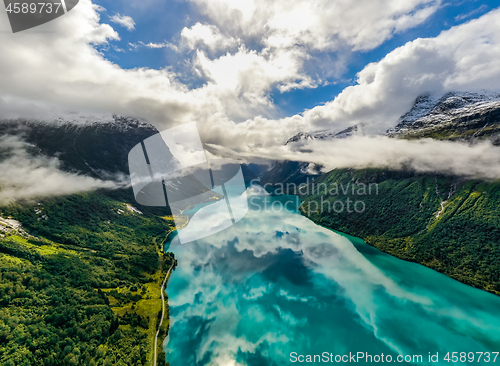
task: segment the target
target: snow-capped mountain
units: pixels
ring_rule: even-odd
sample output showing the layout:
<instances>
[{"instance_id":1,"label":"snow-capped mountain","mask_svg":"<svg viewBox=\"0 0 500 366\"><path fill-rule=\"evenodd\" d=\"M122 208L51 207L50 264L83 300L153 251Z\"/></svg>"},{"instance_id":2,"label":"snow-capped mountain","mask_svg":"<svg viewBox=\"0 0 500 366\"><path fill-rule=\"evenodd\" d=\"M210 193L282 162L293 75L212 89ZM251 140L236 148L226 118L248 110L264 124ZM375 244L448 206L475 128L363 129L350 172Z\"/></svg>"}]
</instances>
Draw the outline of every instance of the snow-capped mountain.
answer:
<instances>
[{"instance_id":1,"label":"snow-capped mountain","mask_svg":"<svg viewBox=\"0 0 500 366\"><path fill-rule=\"evenodd\" d=\"M410 110L399 118L395 127L387 131L386 135L391 137L420 138L426 137L442 139L461 140L476 140L488 138L495 144L500 144L500 92L450 92L441 97L425 94L418 97ZM286 145L302 141L313 140L327 140L350 137L361 132L361 126L355 125L343 130L324 130L312 132L300 132L286 141Z\"/></svg>"},{"instance_id":2,"label":"snow-capped mountain","mask_svg":"<svg viewBox=\"0 0 500 366\"><path fill-rule=\"evenodd\" d=\"M130 117L121 116L114 114L87 115L72 113L68 113L56 118L39 120L13 119L0 121L1 125L6 123L15 124L24 123L33 126L39 125L56 127L60 128L81 129L95 128L98 129L108 129L121 132L125 132L140 129L155 129L149 122L143 119Z\"/></svg>"},{"instance_id":3,"label":"snow-capped mountain","mask_svg":"<svg viewBox=\"0 0 500 366\"><path fill-rule=\"evenodd\" d=\"M110 115L99 117L90 117L85 121L82 116L77 119L71 118L66 119L62 118L52 121L42 121L21 119L0 121L0 136L7 135L17 136L29 144L34 148L34 153L50 157L56 156L62 164L61 168L68 171L76 171L104 179L107 173L121 173L128 174L128 154L131 148L146 138L158 133L157 129L146 121L133 118Z\"/></svg>"},{"instance_id":4,"label":"snow-capped mountain","mask_svg":"<svg viewBox=\"0 0 500 366\"><path fill-rule=\"evenodd\" d=\"M406 113L400 117L395 127L387 131L386 135L395 138L430 138L452 140L464 140L472 142L488 138L491 142L500 146L500 92L451 92L440 97L427 94L422 95L417 98L413 107ZM291 182L300 183L314 175L308 163L285 161L276 163L262 178L262 182ZM300 146L310 140L331 140L349 137L361 133L362 126L355 125L343 130L325 130L313 132L301 132L290 138L285 145L296 144Z\"/></svg>"},{"instance_id":5,"label":"snow-capped mountain","mask_svg":"<svg viewBox=\"0 0 500 366\"><path fill-rule=\"evenodd\" d=\"M450 92L439 98L434 98L429 95L423 95L417 98L413 107L409 112L400 117L396 126L388 131L387 135L393 137L418 138L428 137L442 139L461 140L482 139L489 138L495 143L500 142L500 93L490 92L479 93L465 92Z\"/></svg>"},{"instance_id":6,"label":"snow-capped mountain","mask_svg":"<svg viewBox=\"0 0 500 366\"><path fill-rule=\"evenodd\" d=\"M324 130L312 132L300 132L286 141L285 145L301 141L311 140L315 139L316 140L327 140L337 138L344 138L349 137L358 133L360 129L359 125L355 125L342 130Z\"/></svg>"}]
</instances>

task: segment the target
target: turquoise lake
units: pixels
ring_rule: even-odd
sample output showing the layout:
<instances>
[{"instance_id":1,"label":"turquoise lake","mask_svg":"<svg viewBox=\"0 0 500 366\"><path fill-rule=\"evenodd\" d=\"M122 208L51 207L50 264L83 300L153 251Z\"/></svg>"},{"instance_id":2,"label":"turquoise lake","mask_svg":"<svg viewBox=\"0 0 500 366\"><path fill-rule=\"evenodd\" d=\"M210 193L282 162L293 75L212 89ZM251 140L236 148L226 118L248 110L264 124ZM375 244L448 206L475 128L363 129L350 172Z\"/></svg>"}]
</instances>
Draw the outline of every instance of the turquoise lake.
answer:
<instances>
[{"instance_id":1,"label":"turquoise lake","mask_svg":"<svg viewBox=\"0 0 500 366\"><path fill-rule=\"evenodd\" d=\"M290 205L284 211L274 212L268 202L277 202L274 208L296 199L290 196L274 197L253 195L247 216L228 229L188 244L180 245L175 236L166 246L176 254L179 264L170 279L167 290L169 298L171 329L164 345L170 366L212 365L217 366L252 366L310 364L344 364L353 362L335 362L335 357L361 352L374 356L391 356L394 364L398 355L413 357L402 364L449 365L455 363L444 360L447 353L457 352L458 365L500 365L500 356L493 362L500 349L500 297L467 286L422 266L397 259L364 244L362 240L339 234L316 225ZM298 355L321 355L325 352L332 357L326 362L299 362ZM377 364L377 362L359 358L357 364ZM429 362L429 354L438 356L438 362ZM423 356L421 361L415 355ZM490 362L485 362L488 354Z\"/></svg>"}]
</instances>

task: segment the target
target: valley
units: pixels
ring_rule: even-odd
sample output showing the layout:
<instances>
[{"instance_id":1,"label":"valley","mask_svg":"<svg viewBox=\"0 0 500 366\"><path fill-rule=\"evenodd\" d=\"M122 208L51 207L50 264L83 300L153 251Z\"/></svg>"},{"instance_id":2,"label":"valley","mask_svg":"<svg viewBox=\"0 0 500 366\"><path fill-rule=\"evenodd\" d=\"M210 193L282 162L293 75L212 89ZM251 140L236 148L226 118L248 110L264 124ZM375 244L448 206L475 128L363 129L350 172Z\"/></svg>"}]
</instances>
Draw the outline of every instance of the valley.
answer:
<instances>
[{"instance_id":1,"label":"valley","mask_svg":"<svg viewBox=\"0 0 500 366\"><path fill-rule=\"evenodd\" d=\"M172 252L164 252L164 245L172 241L174 222L169 207L137 206L131 188L121 187L60 196L15 201L0 207L0 365L133 365L166 365L166 356L177 360L183 339L170 339L165 353L163 342L170 330L170 316L179 316L185 307L174 298L175 308L172 314L168 297L178 295L183 282L174 276L174 288L164 295L162 290L178 263ZM369 245L400 259L421 264L468 285L500 296L500 182L452 176L438 173L424 174L408 170L376 169L335 169L328 172L306 169L307 162L279 161L261 179L261 184L309 184L317 189L305 189L299 195L303 203L290 218L301 222L299 213L325 228L361 238ZM46 125L31 121L8 121L0 125L0 134L18 136L28 143L27 154L45 157L56 157L63 172L83 174L99 179L116 179L127 175L127 154L134 145L158 131L144 121L114 116L110 121L78 124L62 122ZM421 97L412 111L402 117L395 128L387 132L389 137L407 139L429 138L455 140L470 143L487 140L496 145L499 136L497 113L500 109L495 98L485 101L476 96L452 94L437 100ZM334 141L362 133L362 126L354 126L345 130L301 133L288 139L287 146L315 139ZM339 204L349 208L349 202L363 202L363 210L324 210L322 206ZM351 238L356 248L376 262L380 256ZM320 228L303 223L321 240ZM256 176L245 164L243 169L249 181ZM228 243L227 250L238 259L238 255ZM176 247L176 252L187 253L191 250ZM202 305L194 292L194 306ZM281 245L276 235L274 245ZM425 276L435 276L424 270Z\"/></svg>"},{"instance_id":2,"label":"valley","mask_svg":"<svg viewBox=\"0 0 500 366\"><path fill-rule=\"evenodd\" d=\"M172 221L146 213L141 214L126 209L126 205L102 192L40 201L40 205L12 205L1 210L2 218L16 218L24 224L14 230L4 231L0 243L0 268L2 279L0 286L0 297L2 304L0 311L0 363L4 365L57 365L61 364L112 365L150 365L153 360L155 338L162 308L160 289L168 270L175 267L176 261L172 253L163 253L161 246L172 227ZM168 316L159 333L164 336L168 331Z\"/></svg>"},{"instance_id":3,"label":"valley","mask_svg":"<svg viewBox=\"0 0 500 366\"><path fill-rule=\"evenodd\" d=\"M169 208L137 207L132 190L127 188L104 189L84 193L15 201L0 206L0 302L0 365L151 365L154 360L156 335L160 337L158 365L166 364L161 342L169 330L168 304L162 305L161 289L169 270L175 268L176 261L172 253L164 253L163 244L175 227ZM68 174L75 172L100 179L115 179L128 174L127 160L128 150L138 142L157 132L153 126L135 119L112 116L98 121L55 121L49 125L35 121L13 120L0 122L0 134L15 136L22 141L28 157L58 158L58 167ZM1 150L0 156L9 156L9 150ZM162 310L166 317L159 327Z\"/></svg>"},{"instance_id":4,"label":"valley","mask_svg":"<svg viewBox=\"0 0 500 366\"><path fill-rule=\"evenodd\" d=\"M500 295L500 182L446 175L438 172L431 174L418 173L411 170L394 170L370 168L362 169L338 169L322 173L319 166L316 175L310 175L306 162L280 161L262 178L262 183L279 184L306 184L322 187L322 191L300 195L303 201L301 212L320 225L364 239L366 243L399 258L422 264L469 285ZM498 94L492 93L486 94L461 92L447 94L439 98L426 95L420 96L411 110L400 118L397 125L386 133L390 138L417 139L430 138L471 144L487 140L496 145L500 139L500 104ZM288 144L314 139L326 140L334 144L336 139L359 134L360 128L351 128L343 132L327 131L297 135L289 140ZM336 212L318 209L310 213L309 207L321 206L322 200L333 204L338 201L344 205L350 200L361 200L365 206L364 212ZM348 190L335 195L329 194L332 186L346 186L351 185L357 186L375 184L379 187L378 194L371 194L360 197ZM304 192L312 192L309 186Z\"/></svg>"}]
</instances>

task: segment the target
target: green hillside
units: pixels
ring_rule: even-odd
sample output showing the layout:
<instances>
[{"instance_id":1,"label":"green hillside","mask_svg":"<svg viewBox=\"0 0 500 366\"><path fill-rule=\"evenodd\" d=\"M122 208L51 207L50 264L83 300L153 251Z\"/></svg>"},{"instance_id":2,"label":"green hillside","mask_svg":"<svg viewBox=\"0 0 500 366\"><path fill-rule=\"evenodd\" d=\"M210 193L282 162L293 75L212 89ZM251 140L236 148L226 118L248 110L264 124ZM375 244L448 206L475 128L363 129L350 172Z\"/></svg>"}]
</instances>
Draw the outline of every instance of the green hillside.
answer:
<instances>
[{"instance_id":1,"label":"green hillside","mask_svg":"<svg viewBox=\"0 0 500 366\"><path fill-rule=\"evenodd\" d=\"M302 197L304 201L301 207L302 212L320 225L363 238L370 245L402 259L419 263L441 272L462 282L500 295L500 182L466 181L444 176L419 175L406 172L393 172L368 170L335 170L322 176L314 181L315 192L310 191L313 185L309 183L309 192L304 188Z\"/></svg>"},{"instance_id":2,"label":"green hillside","mask_svg":"<svg viewBox=\"0 0 500 366\"><path fill-rule=\"evenodd\" d=\"M160 286L168 269L176 263L172 253L163 253L162 245L173 225L170 217L146 210L139 213L118 198L132 193L128 192L95 192L0 208L0 344L0 365L9 366L46 365L151 365L154 338L158 316L161 311ZM23 226L17 227L13 219L18 220Z\"/></svg>"}]
</instances>

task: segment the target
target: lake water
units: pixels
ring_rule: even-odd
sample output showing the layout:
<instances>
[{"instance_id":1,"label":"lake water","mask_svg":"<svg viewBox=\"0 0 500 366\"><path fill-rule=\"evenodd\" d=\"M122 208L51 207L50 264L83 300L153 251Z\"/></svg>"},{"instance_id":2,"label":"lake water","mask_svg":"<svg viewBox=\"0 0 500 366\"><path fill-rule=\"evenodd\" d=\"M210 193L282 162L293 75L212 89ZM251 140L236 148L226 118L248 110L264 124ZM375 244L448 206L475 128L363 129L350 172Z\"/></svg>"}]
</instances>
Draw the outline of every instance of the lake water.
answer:
<instances>
[{"instance_id":1,"label":"lake water","mask_svg":"<svg viewBox=\"0 0 500 366\"><path fill-rule=\"evenodd\" d=\"M454 351L460 365L500 365L500 356L493 362L500 349L500 298L462 284L422 266L402 261L381 252L356 239L320 227L288 206L288 211L274 212L269 203L276 202L275 209L285 202L296 200L291 197L274 197L256 195L251 197L250 211L245 218L228 229L204 239L180 246L174 237L168 245L175 254L179 264L168 285L171 325L169 337L164 343L170 366L212 365L217 366L252 366L310 364L346 364L347 358L362 351L365 357L356 359L360 364L376 364L377 356L396 363L398 354L415 364L451 365ZM323 355L322 362L307 362L306 355ZM449 351L450 362L443 360ZM429 353L434 356L433 361L439 362L429 362ZM373 357L366 361L367 354Z\"/></svg>"}]
</instances>

